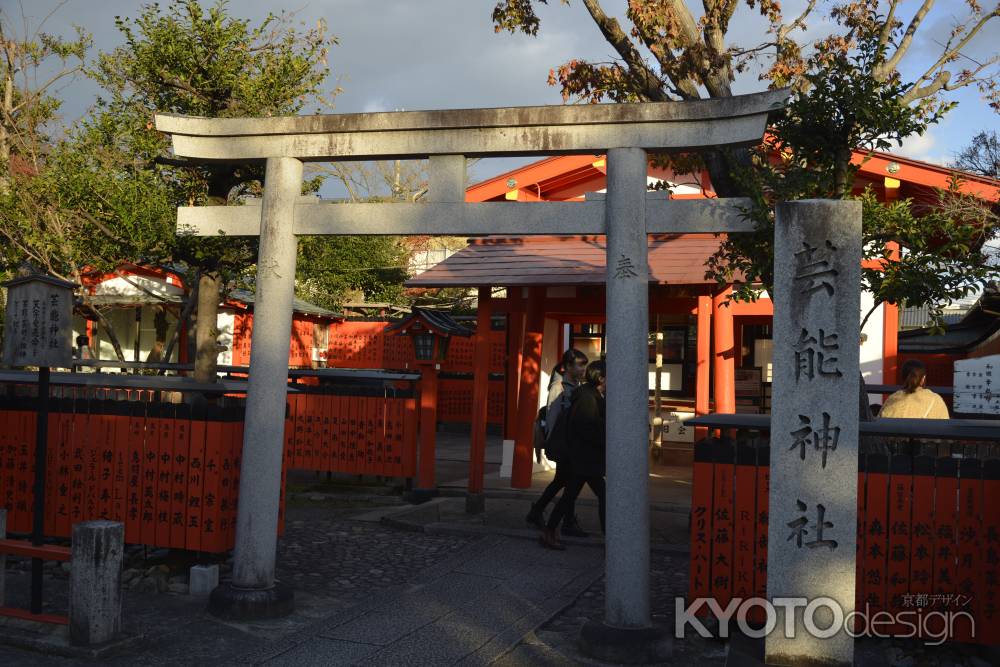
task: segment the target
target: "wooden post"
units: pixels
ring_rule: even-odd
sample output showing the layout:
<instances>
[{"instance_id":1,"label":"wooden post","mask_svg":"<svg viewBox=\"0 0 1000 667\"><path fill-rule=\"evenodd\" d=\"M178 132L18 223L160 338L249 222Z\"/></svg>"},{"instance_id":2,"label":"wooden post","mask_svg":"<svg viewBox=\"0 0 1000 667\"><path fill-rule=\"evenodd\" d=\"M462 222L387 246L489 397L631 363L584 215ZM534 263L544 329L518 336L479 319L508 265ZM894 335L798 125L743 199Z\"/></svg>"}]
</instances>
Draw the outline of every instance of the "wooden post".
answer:
<instances>
[{"instance_id":1,"label":"wooden post","mask_svg":"<svg viewBox=\"0 0 1000 667\"><path fill-rule=\"evenodd\" d=\"M710 296L701 294L698 298L697 315L697 352L695 412L698 416L710 413L710 379L711 357L711 321L712 301ZM707 437L707 429L700 427L695 430L695 442Z\"/></svg>"},{"instance_id":2,"label":"wooden post","mask_svg":"<svg viewBox=\"0 0 1000 667\"><path fill-rule=\"evenodd\" d=\"M41 546L44 540L45 488L47 456L48 421L50 370L49 366L40 366L38 374L36 424L36 435L34 469L32 542L33 546ZM42 610L43 578L43 560L39 558L31 558L31 584L30 609L33 614L40 614Z\"/></svg>"},{"instance_id":3,"label":"wooden post","mask_svg":"<svg viewBox=\"0 0 1000 667\"><path fill-rule=\"evenodd\" d=\"M141 347L140 349L142 313L142 307L138 305L135 309L134 343L133 341L133 362L140 362Z\"/></svg>"},{"instance_id":4,"label":"wooden post","mask_svg":"<svg viewBox=\"0 0 1000 667\"><path fill-rule=\"evenodd\" d=\"M5 592L6 555L0 552L0 606L3 603ZM0 539L6 539L6 530L7 514L8 510L4 508L0 508Z\"/></svg>"},{"instance_id":5,"label":"wooden post","mask_svg":"<svg viewBox=\"0 0 1000 667\"><path fill-rule=\"evenodd\" d=\"M433 492L435 488L435 449L437 413L438 373L434 363L423 365L420 392L420 434L417 487L415 491L422 492L420 500L427 500L426 495Z\"/></svg>"},{"instance_id":6,"label":"wooden post","mask_svg":"<svg viewBox=\"0 0 1000 667\"><path fill-rule=\"evenodd\" d=\"M715 348L714 353L715 413L735 413L735 369L734 324L731 306L725 305L731 293L729 286L712 296L713 329Z\"/></svg>"},{"instance_id":7,"label":"wooden post","mask_svg":"<svg viewBox=\"0 0 1000 667\"><path fill-rule=\"evenodd\" d=\"M544 319L543 301L545 292L543 287L531 287L529 291L522 354L516 438L513 461L511 484L512 488L530 488L532 472L534 419L537 413L540 387L542 342Z\"/></svg>"},{"instance_id":8,"label":"wooden post","mask_svg":"<svg viewBox=\"0 0 1000 667\"><path fill-rule=\"evenodd\" d=\"M478 292L477 325L474 341L474 381L473 390L471 443L469 469L468 493L466 501L466 511L470 513L481 513L485 508L483 492L485 459L485 446L487 426L487 411L490 357L491 287L479 287Z\"/></svg>"},{"instance_id":9,"label":"wooden post","mask_svg":"<svg viewBox=\"0 0 1000 667\"><path fill-rule=\"evenodd\" d=\"M522 351L525 316L523 312L516 312L507 314L507 361L505 369L506 387L504 438L512 440L516 438L517 428L517 412L520 378L521 357ZM508 291L508 300L512 299Z\"/></svg>"}]
</instances>

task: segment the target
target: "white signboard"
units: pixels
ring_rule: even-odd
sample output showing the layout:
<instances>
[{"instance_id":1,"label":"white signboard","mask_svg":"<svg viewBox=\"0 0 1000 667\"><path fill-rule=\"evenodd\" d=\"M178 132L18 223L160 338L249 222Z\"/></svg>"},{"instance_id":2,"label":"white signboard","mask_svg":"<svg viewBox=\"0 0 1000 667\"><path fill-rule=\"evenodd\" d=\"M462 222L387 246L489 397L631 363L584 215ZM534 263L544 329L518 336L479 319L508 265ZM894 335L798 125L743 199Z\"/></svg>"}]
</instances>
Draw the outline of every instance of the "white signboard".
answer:
<instances>
[{"instance_id":1,"label":"white signboard","mask_svg":"<svg viewBox=\"0 0 1000 667\"><path fill-rule=\"evenodd\" d=\"M661 391L680 391L682 388L682 378L683 368L681 364L673 363L664 363L661 370L660 387ZM655 391L657 370L656 365L651 363L648 367L648 387L649 391Z\"/></svg>"},{"instance_id":2,"label":"white signboard","mask_svg":"<svg viewBox=\"0 0 1000 667\"><path fill-rule=\"evenodd\" d=\"M998 384L1000 377L1000 354L985 357L955 361L954 367L954 384L953 409L955 413L1000 415L1000 388Z\"/></svg>"},{"instance_id":3,"label":"white signboard","mask_svg":"<svg viewBox=\"0 0 1000 667\"><path fill-rule=\"evenodd\" d=\"M694 413L690 412L670 412L663 414L663 421L661 429L661 441L666 442L671 442L694 443L694 428L686 426L685 422L694 417Z\"/></svg>"},{"instance_id":4,"label":"white signboard","mask_svg":"<svg viewBox=\"0 0 1000 667\"><path fill-rule=\"evenodd\" d=\"M45 276L36 275L13 280L5 284L8 289L5 322L3 362L12 366L43 366L69 368L72 362L72 305L74 284Z\"/></svg>"}]
</instances>

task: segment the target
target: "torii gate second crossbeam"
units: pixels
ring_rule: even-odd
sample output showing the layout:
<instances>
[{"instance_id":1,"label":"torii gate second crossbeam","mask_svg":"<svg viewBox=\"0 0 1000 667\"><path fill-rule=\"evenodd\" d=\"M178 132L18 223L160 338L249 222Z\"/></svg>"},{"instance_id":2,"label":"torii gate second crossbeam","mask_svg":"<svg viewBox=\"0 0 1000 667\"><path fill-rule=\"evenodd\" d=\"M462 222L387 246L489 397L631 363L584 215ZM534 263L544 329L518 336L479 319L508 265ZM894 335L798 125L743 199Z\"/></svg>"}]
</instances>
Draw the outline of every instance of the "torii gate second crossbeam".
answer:
<instances>
[{"instance_id":1,"label":"torii gate second crossbeam","mask_svg":"<svg viewBox=\"0 0 1000 667\"><path fill-rule=\"evenodd\" d=\"M253 333L232 583L213 591L210 610L225 617L250 618L287 613L292 609L291 592L276 588L274 577L287 365L295 271L296 234L476 235L497 234L607 234L607 289L608 389L614 408L607 414L607 469L606 626L647 636L650 628L647 416L648 232L741 232L751 228L739 211L740 200L671 201L646 195L647 152L688 151L727 145L749 145L762 140L768 113L783 106L789 92L780 90L723 99L683 102L529 107L233 119L213 119L157 114L156 129L172 135L174 154L196 161L266 162L263 202L261 207L187 207L179 209L179 228L201 235L261 235L257 269L257 309ZM465 158L573 154L607 154L607 198L579 203L465 203ZM430 158L428 203L406 204L301 204L303 162Z\"/></svg>"}]
</instances>

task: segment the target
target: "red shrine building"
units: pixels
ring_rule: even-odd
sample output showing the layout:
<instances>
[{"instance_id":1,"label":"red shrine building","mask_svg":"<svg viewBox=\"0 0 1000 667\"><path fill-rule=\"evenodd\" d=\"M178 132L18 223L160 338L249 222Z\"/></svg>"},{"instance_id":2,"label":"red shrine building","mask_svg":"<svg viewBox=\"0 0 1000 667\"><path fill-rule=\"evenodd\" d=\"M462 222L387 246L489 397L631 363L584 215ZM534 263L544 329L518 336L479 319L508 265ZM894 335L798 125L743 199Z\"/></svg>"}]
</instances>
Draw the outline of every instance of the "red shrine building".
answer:
<instances>
[{"instance_id":1,"label":"red shrine building","mask_svg":"<svg viewBox=\"0 0 1000 667\"><path fill-rule=\"evenodd\" d=\"M614 350L605 349L605 238L601 236L496 236L468 240L469 245L406 283L414 288L479 288L480 303L494 315L508 315L505 417L505 438L517 441L513 456L514 486L524 485L525 469L530 476L531 422L544 397L550 371L566 348L579 348L592 359L606 353L613 364ZM718 248L722 238L709 234L649 235L649 346L651 407L659 383L663 452L669 461L690 461L694 432L682 426L686 418L710 412L767 412L769 405L773 307L766 295L754 303L727 302L730 290L705 277L705 262ZM466 201L583 201L585 192L604 192L606 181L605 159L597 154L546 158L468 187ZM955 174L954 170L885 153L854 154L859 169L854 187L855 194L870 186L884 202L904 198L932 202L937 189L947 188ZM868 385L896 383L899 306L884 304L869 319L862 334L861 369ZM669 189L672 199L715 197L707 173L693 178L650 167L648 183ZM1000 181L962 173L961 190L993 202L1000 199ZM870 294L862 294L861 313L866 313L874 303Z\"/></svg>"}]
</instances>

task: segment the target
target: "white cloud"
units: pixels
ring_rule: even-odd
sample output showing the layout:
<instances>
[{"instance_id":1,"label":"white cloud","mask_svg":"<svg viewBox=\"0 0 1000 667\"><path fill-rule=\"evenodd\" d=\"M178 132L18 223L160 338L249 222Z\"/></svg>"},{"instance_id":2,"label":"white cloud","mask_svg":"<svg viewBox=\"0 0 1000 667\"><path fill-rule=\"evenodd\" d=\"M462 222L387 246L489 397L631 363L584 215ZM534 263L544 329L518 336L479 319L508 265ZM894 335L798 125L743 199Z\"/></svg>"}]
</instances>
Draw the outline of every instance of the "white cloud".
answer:
<instances>
[{"instance_id":1,"label":"white cloud","mask_svg":"<svg viewBox=\"0 0 1000 667\"><path fill-rule=\"evenodd\" d=\"M947 141L938 141L944 133L944 128L933 126L922 135L912 135L904 139L901 147L890 149L890 152L913 159L940 165L947 165L952 159Z\"/></svg>"}]
</instances>

